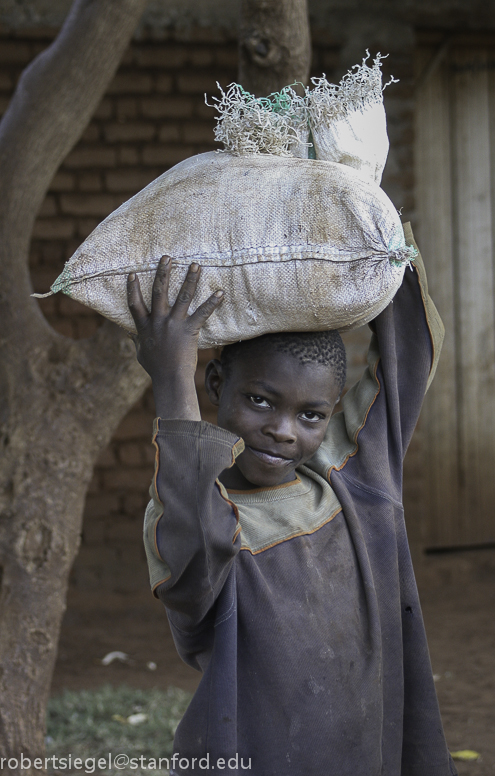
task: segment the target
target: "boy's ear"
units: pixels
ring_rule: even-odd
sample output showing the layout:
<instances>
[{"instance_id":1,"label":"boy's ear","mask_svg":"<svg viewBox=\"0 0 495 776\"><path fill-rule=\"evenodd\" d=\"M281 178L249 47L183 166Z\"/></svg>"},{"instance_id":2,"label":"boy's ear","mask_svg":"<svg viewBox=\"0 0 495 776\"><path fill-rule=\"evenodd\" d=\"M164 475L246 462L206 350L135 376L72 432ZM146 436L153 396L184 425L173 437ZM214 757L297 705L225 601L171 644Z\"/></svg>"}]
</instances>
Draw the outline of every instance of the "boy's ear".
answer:
<instances>
[{"instance_id":1,"label":"boy's ear","mask_svg":"<svg viewBox=\"0 0 495 776\"><path fill-rule=\"evenodd\" d=\"M205 374L205 387L209 398L213 405L218 406L225 381L225 374L221 362L217 359L213 359L207 363Z\"/></svg>"}]
</instances>

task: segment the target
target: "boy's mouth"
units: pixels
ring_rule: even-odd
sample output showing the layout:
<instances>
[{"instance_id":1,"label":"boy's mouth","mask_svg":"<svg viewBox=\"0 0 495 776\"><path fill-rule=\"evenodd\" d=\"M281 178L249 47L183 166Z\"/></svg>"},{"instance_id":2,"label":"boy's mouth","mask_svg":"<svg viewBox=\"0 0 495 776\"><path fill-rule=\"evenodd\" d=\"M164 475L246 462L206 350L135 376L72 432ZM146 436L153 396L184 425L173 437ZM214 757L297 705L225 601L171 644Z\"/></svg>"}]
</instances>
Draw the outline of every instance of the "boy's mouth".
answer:
<instances>
[{"instance_id":1,"label":"boy's mouth","mask_svg":"<svg viewBox=\"0 0 495 776\"><path fill-rule=\"evenodd\" d=\"M294 459L281 456L269 451L259 450L250 446L246 447L257 457L264 462L274 466L278 466L287 465L293 463Z\"/></svg>"}]
</instances>

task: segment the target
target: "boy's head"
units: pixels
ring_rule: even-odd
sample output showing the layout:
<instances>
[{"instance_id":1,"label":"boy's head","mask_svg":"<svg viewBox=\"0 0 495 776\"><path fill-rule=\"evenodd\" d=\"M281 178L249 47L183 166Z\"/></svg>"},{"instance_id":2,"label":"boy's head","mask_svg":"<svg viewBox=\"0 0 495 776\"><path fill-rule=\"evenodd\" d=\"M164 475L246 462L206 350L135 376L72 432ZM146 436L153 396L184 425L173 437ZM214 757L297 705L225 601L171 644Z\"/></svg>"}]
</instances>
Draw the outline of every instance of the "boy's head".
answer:
<instances>
[{"instance_id":1,"label":"boy's head","mask_svg":"<svg viewBox=\"0 0 495 776\"><path fill-rule=\"evenodd\" d=\"M206 372L206 388L211 401L218 407L218 425L243 438L247 449L236 459L236 465L223 474L222 480L228 487L242 489L277 485L294 480L294 469L310 459L321 444L334 407L338 400L345 382L346 365L345 350L340 335L335 331L271 334L226 346L222 352L220 361L214 360L208 364Z\"/></svg>"}]
</instances>

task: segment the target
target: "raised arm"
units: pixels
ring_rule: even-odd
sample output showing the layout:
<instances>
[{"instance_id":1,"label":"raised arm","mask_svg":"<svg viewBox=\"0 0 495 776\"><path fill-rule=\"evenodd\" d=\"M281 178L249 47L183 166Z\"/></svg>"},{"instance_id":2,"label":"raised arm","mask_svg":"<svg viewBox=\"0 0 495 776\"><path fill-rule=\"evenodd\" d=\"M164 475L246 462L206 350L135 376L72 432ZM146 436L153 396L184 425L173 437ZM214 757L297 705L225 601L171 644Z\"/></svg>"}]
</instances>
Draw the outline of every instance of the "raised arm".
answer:
<instances>
[{"instance_id":1,"label":"raised arm","mask_svg":"<svg viewBox=\"0 0 495 776\"><path fill-rule=\"evenodd\" d=\"M201 421L194 381L197 358L197 345L200 328L221 302L223 294L220 290L214 294L190 316L188 310L195 293L200 272L198 264L192 264L174 305L169 306L168 293L171 259L163 256L157 271L152 292L152 308L149 314L143 301L137 276L133 272L128 279L128 301L138 331L134 338L139 361L152 378L157 415L153 439L156 450L155 473L150 491L152 499L146 512L144 538L153 592L168 608L172 623L180 633L195 631L211 611L226 581L234 558L240 547L238 513L217 478L221 471L233 464L235 456L242 451L243 443L233 434Z\"/></svg>"},{"instance_id":2,"label":"raised arm","mask_svg":"<svg viewBox=\"0 0 495 776\"><path fill-rule=\"evenodd\" d=\"M402 463L418 419L425 393L435 373L443 339L444 329L437 311L429 295L423 262L419 252L411 268L406 268L402 284L393 301L371 324L373 333L368 354L368 366L361 380L348 391L343 401L344 411L331 419L325 440L313 461L314 468L328 476L332 470L342 470L351 458L359 461L359 467L353 466L353 471L362 473L363 479L380 489L393 473L394 482L401 484ZM409 224L404 227L406 244L416 246Z\"/></svg>"}]
</instances>

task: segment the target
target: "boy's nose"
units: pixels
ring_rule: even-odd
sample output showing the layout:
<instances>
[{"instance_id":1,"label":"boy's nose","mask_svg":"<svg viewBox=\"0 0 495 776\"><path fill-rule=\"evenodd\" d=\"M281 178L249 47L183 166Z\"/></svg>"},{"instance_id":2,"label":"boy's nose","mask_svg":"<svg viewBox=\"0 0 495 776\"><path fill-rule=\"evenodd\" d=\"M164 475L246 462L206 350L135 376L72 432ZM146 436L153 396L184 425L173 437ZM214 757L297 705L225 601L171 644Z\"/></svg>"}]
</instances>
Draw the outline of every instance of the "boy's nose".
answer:
<instances>
[{"instance_id":1,"label":"boy's nose","mask_svg":"<svg viewBox=\"0 0 495 776\"><path fill-rule=\"evenodd\" d=\"M293 444L296 440L295 425L291 418L284 417L280 417L278 418L273 418L270 423L267 424L264 429L264 433L272 437L278 444L283 442Z\"/></svg>"}]
</instances>

